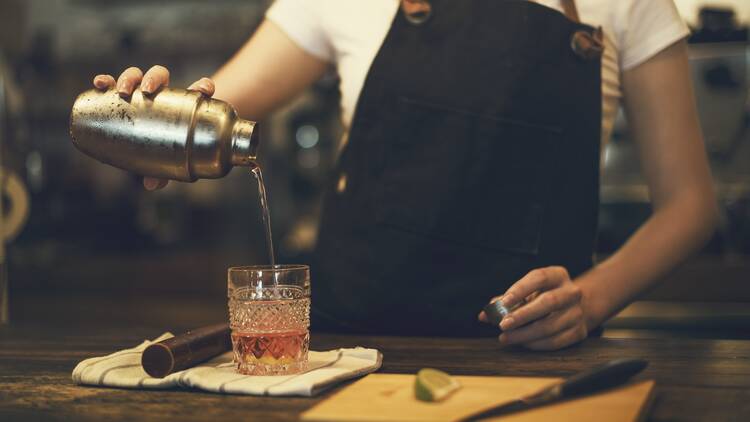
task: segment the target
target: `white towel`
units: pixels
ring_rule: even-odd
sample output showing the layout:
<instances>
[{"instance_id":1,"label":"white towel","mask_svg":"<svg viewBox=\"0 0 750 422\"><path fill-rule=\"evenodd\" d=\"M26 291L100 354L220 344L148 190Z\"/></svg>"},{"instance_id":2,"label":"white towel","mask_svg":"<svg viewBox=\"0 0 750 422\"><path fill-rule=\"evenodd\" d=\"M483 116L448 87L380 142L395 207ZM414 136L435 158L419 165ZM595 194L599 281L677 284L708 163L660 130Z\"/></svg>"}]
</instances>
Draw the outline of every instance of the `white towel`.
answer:
<instances>
[{"instance_id":1,"label":"white towel","mask_svg":"<svg viewBox=\"0 0 750 422\"><path fill-rule=\"evenodd\" d=\"M274 376L251 376L238 374L232 362L232 353L229 352L194 367L171 374L164 378L154 378L147 375L141 365L141 356L143 351L149 344L173 337L172 333L166 333L151 341L147 340L133 348L124 350L105 356L86 359L78 364L73 371L72 376L73 381L79 384L138 389L194 388L219 393L282 396L312 396L323 390L340 382L376 371L381 366L382 356L378 350L363 348L345 348L323 352L310 351L308 355L308 370L302 374Z\"/></svg>"}]
</instances>

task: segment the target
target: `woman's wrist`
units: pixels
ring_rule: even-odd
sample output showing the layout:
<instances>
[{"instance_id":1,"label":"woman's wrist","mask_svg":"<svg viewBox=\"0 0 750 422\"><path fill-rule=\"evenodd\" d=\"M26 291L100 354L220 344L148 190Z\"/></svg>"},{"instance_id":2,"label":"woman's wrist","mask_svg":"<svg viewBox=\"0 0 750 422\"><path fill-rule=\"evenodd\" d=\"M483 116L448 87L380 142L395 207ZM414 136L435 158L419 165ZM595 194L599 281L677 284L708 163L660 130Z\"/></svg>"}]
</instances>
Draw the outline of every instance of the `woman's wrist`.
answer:
<instances>
[{"instance_id":1,"label":"woman's wrist","mask_svg":"<svg viewBox=\"0 0 750 422\"><path fill-rule=\"evenodd\" d=\"M573 281L580 287L582 295L581 300L581 306L583 310L587 330L591 331L595 329L605 322L611 312L602 291L596 288L597 281L590 278L587 273ZM603 284L600 280L598 284Z\"/></svg>"}]
</instances>

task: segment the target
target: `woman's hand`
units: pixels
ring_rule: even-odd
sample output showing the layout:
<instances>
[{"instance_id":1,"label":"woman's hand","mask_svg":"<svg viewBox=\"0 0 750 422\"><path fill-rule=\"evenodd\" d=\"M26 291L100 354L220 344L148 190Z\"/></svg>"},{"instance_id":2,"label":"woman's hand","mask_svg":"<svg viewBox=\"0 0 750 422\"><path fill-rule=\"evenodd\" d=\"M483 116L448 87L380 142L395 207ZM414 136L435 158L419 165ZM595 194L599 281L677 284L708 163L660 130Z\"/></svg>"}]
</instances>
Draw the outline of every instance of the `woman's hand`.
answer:
<instances>
[{"instance_id":1,"label":"woman's hand","mask_svg":"<svg viewBox=\"0 0 750 422\"><path fill-rule=\"evenodd\" d=\"M213 77L217 84L211 79L204 77L190 85L189 90L199 91L208 96L214 96L233 105L240 116L253 120L259 120L301 92L313 82L321 77L328 68L329 63L308 53L300 47L280 28L270 21L264 20L251 38ZM129 97L138 86L145 93L150 94L169 84L170 73L165 67L157 65L148 70L145 74L137 67L131 67L122 72L116 81L112 75L97 75L93 81L95 87L102 90L116 88L122 97ZM166 180L145 177L143 183L147 190L159 189L167 184ZM220 92L215 92L216 84L220 87Z\"/></svg>"},{"instance_id":2,"label":"woman's hand","mask_svg":"<svg viewBox=\"0 0 750 422\"><path fill-rule=\"evenodd\" d=\"M143 93L148 94L156 93L160 88L168 86L170 75L168 69L163 66L155 65L148 70L145 74L137 67L130 67L124 70L116 81L111 75L105 74L101 74L94 77L93 84L97 89L103 90L116 88L121 97L125 98L130 97L136 88L140 88ZM189 86L187 89L198 91L210 97L214 94L215 88L214 82L207 77L203 77ZM148 177L144 177L143 184L147 190L156 190L165 187L169 180Z\"/></svg>"},{"instance_id":3,"label":"woman's hand","mask_svg":"<svg viewBox=\"0 0 750 422\"><path fill-rule=\"evenodd\" d=\"M528 302L509 313L499 324L503 331L498 340L504 345L519 344L533 350L555 350L574 344L586 338L588 331L582 299L583 295L580 287L572 281L566 269L558 266L534 269L509 288L504 295L495 298L491 301L501 300L503 305L509 309L526 299L531 298ZM480 320L487 322L487 316L482 312L479 316Z\"/></svg>"}]
</instances>

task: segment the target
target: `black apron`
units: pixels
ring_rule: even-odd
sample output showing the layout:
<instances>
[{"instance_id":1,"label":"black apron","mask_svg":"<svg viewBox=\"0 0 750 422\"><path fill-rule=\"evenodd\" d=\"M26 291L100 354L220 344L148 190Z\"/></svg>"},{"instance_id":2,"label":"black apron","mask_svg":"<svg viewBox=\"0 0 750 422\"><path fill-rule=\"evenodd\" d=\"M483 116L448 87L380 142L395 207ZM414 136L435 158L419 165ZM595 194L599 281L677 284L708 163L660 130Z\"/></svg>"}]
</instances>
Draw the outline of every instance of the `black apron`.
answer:
<instances>
[{"instance_id":1,"label":"black apron","mask_svg":"<svg viewBox=\"0 0 750 422\"><path fill-rule=\"evenodd\" d=\"M601 112L600 49L587 48L598 32L551 9L532 2L513 0L433 0L431 16L423 22L398 13L372 65L359 98L348 141L339 159L337 173L326 192L312 279L313 330L371 334L436 335L497 335L498 329L478 322L477 315L490 298L500 294L531 269L551 265L564 265L573 277L591 267L597 223Z\"/></svg>"}]
</instances>

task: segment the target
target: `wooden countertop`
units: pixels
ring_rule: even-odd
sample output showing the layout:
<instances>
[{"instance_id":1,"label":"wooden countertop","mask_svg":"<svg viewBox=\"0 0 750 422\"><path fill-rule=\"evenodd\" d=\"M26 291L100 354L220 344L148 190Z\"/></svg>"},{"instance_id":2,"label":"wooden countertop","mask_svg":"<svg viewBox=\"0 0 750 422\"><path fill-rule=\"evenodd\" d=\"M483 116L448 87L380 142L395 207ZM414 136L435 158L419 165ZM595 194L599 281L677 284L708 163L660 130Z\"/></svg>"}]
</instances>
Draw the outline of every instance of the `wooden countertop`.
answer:
<instances>
[{"instance_id":1,"label":"wooden countertop","mask_svg":"<svg viewBox=\"0 0 750 422\"><path fill-rule=\"evenodd\" d=\"M651 365L639 378L657 380L656 398L650 413L650 420L660 421L691 420L750 420L750 341L671 338L592 338L577 346L560 351L542 353L500 348L494 339L413 338L409 337L357 337L312 333L312 347L317 350L358 345L379 348L384 354L382 373L413 373L423 367L439 368L454 374L525 376L566 376L584 368L616 358L637 357L648 359ZM118 330L93 326L82 328L75 325L27 323L22 322L0 328L0 420L142 420L204 420L223 421L246 420L296 420L299 414L330 394L330 391L317 398L283 398L232 396L190 391L142 391L76 386L69 377L75 364L85 358L107 354L161 334L160 330L145 326L128 326Z\"/></svg>"}]
</instances>

